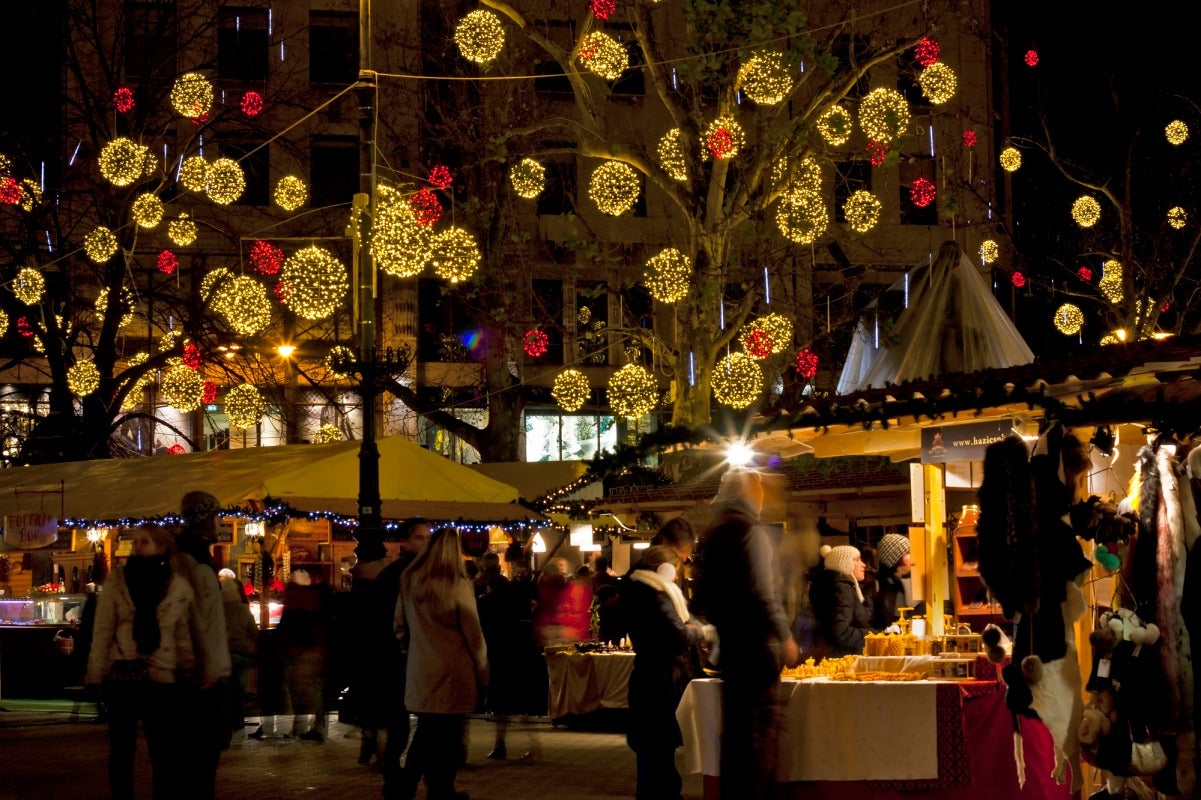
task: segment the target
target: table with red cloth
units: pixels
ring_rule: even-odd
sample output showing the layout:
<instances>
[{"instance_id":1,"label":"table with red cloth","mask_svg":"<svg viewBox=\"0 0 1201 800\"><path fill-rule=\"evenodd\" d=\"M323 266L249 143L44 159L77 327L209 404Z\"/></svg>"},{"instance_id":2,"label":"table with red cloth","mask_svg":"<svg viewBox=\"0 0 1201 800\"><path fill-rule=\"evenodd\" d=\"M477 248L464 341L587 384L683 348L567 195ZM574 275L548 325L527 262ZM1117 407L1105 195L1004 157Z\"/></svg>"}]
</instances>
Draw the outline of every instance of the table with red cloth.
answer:
<instances>
[{"instance_id":1,"label":"table with red cloth","mask_svg":"<svg viewBox=\"0 0 1201 800\"><path fill-rule=\"evenodd\" d=\"M1018 797L1033 800L1071 800L1068 785L1056 785L1050 776L1053 765L1053 747L1045 726L1034 720L1021 720L1027 770L1026 786L1017 788L1012 718L1004 704L1004 685L991 681L836 682L824 678L800 681L784 680L780 687L783 718L778 740L777 778L795 786L803 797L820 799L929 797L941 800L1000 800ZM691 682L676 714L684 737L684 769L703 774L705 800L718 798L719 746L721 722L720 679Z\"/></svg>"}]
</instances>

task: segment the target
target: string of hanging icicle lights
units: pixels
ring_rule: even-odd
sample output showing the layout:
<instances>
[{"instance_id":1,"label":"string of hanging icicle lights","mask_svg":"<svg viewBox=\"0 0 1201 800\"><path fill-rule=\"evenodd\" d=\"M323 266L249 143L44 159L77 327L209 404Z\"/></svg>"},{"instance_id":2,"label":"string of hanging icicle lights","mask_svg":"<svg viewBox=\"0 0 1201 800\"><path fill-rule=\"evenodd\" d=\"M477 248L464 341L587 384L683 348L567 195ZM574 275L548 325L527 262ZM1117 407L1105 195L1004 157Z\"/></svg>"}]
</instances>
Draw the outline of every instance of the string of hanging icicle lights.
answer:
<instances>
[{"instance_id":1,"label":"string of hanging icicle lights","mask_svg":"<svg viewBox=\"0 0 1201 800\"><path fill-rule=\"evenodd\" d=\"M207 184L207 194L212 201L220 205L228 205L240 198L246 187L246 183L243 171L239 163L229 158L219 158L208 167Z\"/></svg>"},{"instance_id":2,"label":"string of hanging icicle lights","mask_svg":"<svg viewBox=\"0 0 1201 800\"><path fill-rule=\"evenodd\" d=\"M225 403L225 412L232 428L245 429L255 426L263 416L266 408L266 403L260 391L253 384L244 383L230 389L226 394Z\"/></svg>"},{"instance_id":3,"label":"string of hanging icicle lights","mask_svg":"<svg viewBox=\"0 0 1201 800\"><path fill-rule=\"evenodd\" d=\"M294 211L304 205L308 200L308 189L304 181L298 177L289 175L282 178L277 182L273 195L274 202L282 209L289 212Z\"/></svg>"},{"instance_id":4,"label":"string of hanging icicle lights","mask_svg":"<svg viewBox=\"0 0 1201 800\"><path fill-rule=\"evenodd\" d=\"M194 221L190 219L188 214L184 211L179 217L168 224L168 235L174 244L180 247L185 247L190 245L197 239L198 229Z\"/></svg>"},{"instance_id":5,"label":"string of hanging icicle lights","mask_svg":"<svg viewBox=\"0 0 1201 800\"><path fill-rule=\"evenodd\" d=\"M431 255L430 260L435 274L453 284L467 280L473 276L478 268L481 258L481 252L473 235L465 229L458 227L452 227L432 237L431 246Z\"/></svg>"},{"instance_id":6,"label":"string of hanging icicle lights","mask_svg":"<svg viewBox=\"0 0 1201 800\"><path fill-rule=\"evenodd\" d=\"M641 417L654 409L658 398L658 390L654 378L644 367L634 364L626 364L612 375L608 383L607 393L611 409L616 415L629 418Z\"/></svg>"},{"instance_id":7,"label":"string of hanging icicle lights","mask_svg":"<svg viewBox=\"0 0 1201 800\"><path fill-rule=\"evenodd\" d=\"M116 235L106 226L99 226L84 237L84 251L93 262L100 264L107 262L118 251L119 245Z\"/></svg>"},{"instance_id":8,"label":"string of hanging icicle lights","mask_svg":"<svg viewBox=\"0 0 1201 800\"><path fill-rule=\"evenodd\" d=\"M687 162L683 142L683 134L680 128L672 128L658 141L657 150L660 165L672 180L681 181L687 180Z\"/></svg>"},{"instance_id":9,"label":"string of hanging icicle lights","mask_svg":"<svg viewBox=\"0 0 1201 800\"><path fill-rule=\"evenodd\" d=\"M490 11L476 10L466 15L455 27L454 40L464 58L479 64L491 63L500 53L505 43L505 30L499 18Z\"/></svg>"},{"instance_id":10,"label":"string of hanging icicle lights","mask_svg":"<svg viewBox=\"0 0 1201 800\"><path fill-rule=\"evenodd\" d=\"M209 164L203 157L198 155L185 158L180 166L178 179L185 189L195 192L204 192L207 185Z\"/></svg>"},{"instance_id":11,"label":"string of hanging icicle lights","mask_svg":"<svg viewBox=\"0 0 1201 800\"><path fill-rule=\"evenodd\" d=\"M782 53L773 50L753 55L740 69L738 75L738 84L750 99L761 105L775 105L786 97L793 84L791 73Z\"/></svg>"},{"instance_id":12,"label":"string of hanging icicle lights","mask_svg":"<svg viewBox=\"0 0 1201 800\"><path fill-rule=\"evenodd\" d=\"M882 208L882 203L874 194L865 190L858 190L852 194L844 205L844 214L848 227L858 233L865 233L872 229L878 222Z\"/></svg>"},{"instance_id":13,"label":"string of hanging icicle lights","mask_svg":"<svg viewBox=\"0 0 1201 800\"><path fill-rule=\"evenodd\" d=\"M546 171L544 166L533 158L524 158L514 166L510 173L510 180L516 194L525 199L536 199L544 189L546 184Z\"/></svg>"},{"instance_id":14,"label":"string of hanging icicle lights","mask_svg":"<svg viewBox=\"0 0 1201 800\"><path fill-rule=\"evenodd\" d=\"M628 52L622 44L607 34L599 31L593 31L586 35L579 43L577 50L577 61L596 75L610 81L617 80L629 66Z\"/></svg>"},{"instance_id":15,"label":"string of hanging icicle lights","mask_svg":"<svg viewBox=\"0 0 1201 800\"><path fill-rule=\"evenodd\" d=\"M836 147L844 145L850 138L852 131L852 120L850 114L845 109L838 105L832 105L819 116L816 125L818 132L829 145Z\"/></svg>"},{"instance_id":16,"label":"string of hanging icicle lights","mask_svg":"<svg viewBox=\"0 0 1201 800\"><path fill-rule=\"evenodd\" d=\"M237 333L244 336L254 336L266 329L270 323L272 315L272 306L265 287L251 276L237 276L222 284L218 292L220 296L219 306L224 317L232 329Z\"/></svg>"},{"instance_id":17,"label":"string of hanging icicle lights","mask_svg":"<svg viewBox=\"0 0 1201 800\"><path fill-rule=\"evenodd\" d=\"M214 99L214 90L210 81L200 73L190 72L182 75L176 79L170 94L170 101L176 112L182 116L195 119L201 117L209 111Z\"/></svg>"},{"instance_id":18,"label":"string of hanging icicle lights","mask_svg":"<svg viewBox=\"0 0 1201 800\"><path fill-rule=\"evenodd\" d=\"M170 406L182 412L190 412L201 406L204 393L204 380L201 373L182 364L177 364L164 370L160 383L160 397Z\"/></svg>"},{"instance_id":19,"label":"string of hanging icicle lights","mask_svg":"<svg viewBox=\"0 0 1201 800\"><path fill-rule=\"evenodd\" d=\"M895 90L886 88L877 88L868 93L860 103L859 116L860 126L869 139L881 142L889 142L902 136L910 120L909 105L903 96Z\"/></svg>"},{"instance_id":20,"label":"string of hanging icicle lights","mask_svg":"<svg viewBox=\"0 0 1201 800\"><path fill-rule=\"evenodd\" d=\"M120 137L105 144L102 148L98 160L99 167L103 177L118 187L125 187L137 181L143 175L148 149L125 137Z\"/></svg>"},{"instance_id":21,"label":"string of hanging icicle lights","mask_svg":"<svg viewBox=\"0 0 1201 800\"><path fill-rule=\"evenodd\" d=\"M791 241L802 244L811 244L824 233L828 225L829 217L824 201L818 193L809 191L798 191L790 194L781 200L778 206L776 220L782 235Z\"/></svg>"},{"instance_id":22,"label":"string of hanging icicle lights","mask_svg":"<svg viewBox=\"0 0 1201 800\"><path fill-rule=\"evenodd\" d=\"M652 296L661 302L674 303L687 295L692 274L692 259L677 248L667 247L646 262L643 281Z\"/></svg>"},{"instance_id":23,"label":"string of hanging icicle lights","mask_svg":"<svg viewBox=\"0 0 1201 800\"><path fill-rule=\"evenodd\" d=\"M311 245L298 251L286 260L280 279L287 287L287 304L297 315L309 320L316 320L328 317L341 305L349 288L349 282L346 269L332 253L322 247Z\"/></svg>"},{"instance_id":24,"label":"string of hanging icicle lights","mask_svg":"<svg viewBox=\"0 0 1201 800\"><path fill-rule=\"evenodd\" d=\"M10 286L14 294L24 304L32 306L39 302L45 289L45 280L40 271L31 267L24 267L19 272Z\"/></svg>"},{"instance_id":25,"label":"string of hanging icicle lights","mask_svg":"<svg viewBox=\"0 0 1201 800\"><path fill-rule=\"evenodd\" d=\"M140 195L134 200L131 209L131 215L138 226L145 229L154 229L161 221L164 214L164 206L162 202L155 194L147 192Z\"/></svg>"},{"instance_id":26,"label":"string of hanging icicle lights","mask_svg":"<svg viewBox=\"0 0 1201 800\"><path fill-rule=\"evenodd\" d=\"M1081 330L1084 323L1084 317L1080 308L1073 303L1065 303L1055 312L1054 323L1057 330L1065 335L1077 335Z\"/></svg>"},{"instance_id":27,"label":"string of hanging icicle lights","mask_svg":"<svg viewBox=\"0 0 1201 800\"><path fill-rule=\"evenodd\" d=\"M589 180L589 195L601 212L613 216L619 216L632 209L638 199L640 191L640 182L634 169L625 163L616 161L607 161L595 169Z\"/></svg>"},{"instance_id":28,"label":"string of hanging icicle lights","mask_svg":"<svg viewBox=\"0 0 1201 800\"><path fill-rule=\"evenodd\" d=\"M954 97L957 89L957 78L953 69L945 63L935 62L922 70L918 77L918 83L925 96L932 104L939 105L944 104Z\"/></svg>"},{"instance_id":29,"label":"string of hanging icicle lights","mask_svg":"<svg viewBox=\"0 0 1201 800\"><path fill-rule=\"evenodd\" d=\"M128 287L122 287L120 292L119 307L120 315L119 328L127 326L133 319L133 312L136 302L136 297ZM105 319L110 311L110 292L106 286L98 294L94 303L94 309L101 320Z\"/></svg>"},{"instance_id":30,"label":"string of hanging icicle lights","mask_svg":"<svg viewBox=\"0 0 1201 800\"><path fill-rule=\"evenodd\" d=\"M1071 215L1074 221L1082 228L1089 228L1093 226L1101 219L1101 206L1092 196L1083 195L1074 201L1071 210Z\"/></svg>"},{"instance_id":31,"label":"string of hanging icicle lights","mask_svg":"<svg viewBox=\"0 0 1201 800\"><path fill-rule=\"evenodd\" d=\"M101 378L99 370L93 361L78 361L67 370L67 381L69 390L74 394L80 397L85 397L93 393L99 388Z\"/></svg>"},{"instance_id":32,"label":"string of hanging icicle lights","mask_svg":"<svg viewBox=\"0 0 1201 800\"><path fill-rule=\"evenodd\" d=\"M577 369L568 368L560 372L555 378L552 389L552 396L562 409L567 412L574 412L582 408L591 395L591 389L585 375Z\"/></svg>"},{"instance_id":33,"label":"string of hanging icicle lights","mask_svg":"<svg viewBox=\"0 0 1201 800\"><path fill-rule=\"evenodd\" d=\"M746 353L734 352L719 361L714 367L712 382L714 396L719 402L737 409L745 408L755 402L762 390L763 382L763 373L758 363Z\"/></svg>"}]
</instances>

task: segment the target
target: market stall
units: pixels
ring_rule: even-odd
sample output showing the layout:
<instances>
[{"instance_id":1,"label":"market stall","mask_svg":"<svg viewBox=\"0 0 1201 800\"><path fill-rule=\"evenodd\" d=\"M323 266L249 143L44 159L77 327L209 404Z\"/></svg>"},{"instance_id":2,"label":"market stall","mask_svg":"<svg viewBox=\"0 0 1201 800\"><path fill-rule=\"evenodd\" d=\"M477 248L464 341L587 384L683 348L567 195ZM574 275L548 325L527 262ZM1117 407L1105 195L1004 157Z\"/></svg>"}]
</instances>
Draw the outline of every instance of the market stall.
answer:
<instances>
[{"instance_id":1,"label":"market stall","mask_svg":"<svg viewBox=\"0 0 1201 800\"><path fill-rule=\"evenodd\" d=\"M633 652L579 652L573 648L548 648L544 655L548 671L549 687L549 715L552 720L568 716L588 713L601 709L627 708L627 689L635 658Z\"/></svg>"}]
</instances>

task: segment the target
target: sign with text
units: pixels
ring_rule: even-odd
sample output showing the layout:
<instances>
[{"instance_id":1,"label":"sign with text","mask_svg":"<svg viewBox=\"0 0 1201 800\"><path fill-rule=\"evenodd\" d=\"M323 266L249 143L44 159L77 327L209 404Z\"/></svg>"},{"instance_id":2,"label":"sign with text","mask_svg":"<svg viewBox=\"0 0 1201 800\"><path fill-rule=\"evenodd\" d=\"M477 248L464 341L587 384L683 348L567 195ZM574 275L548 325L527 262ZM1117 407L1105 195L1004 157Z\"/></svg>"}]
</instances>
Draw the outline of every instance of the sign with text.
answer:
<instances>
[{"instance_id":1,"label":"sign with text","mask_svg":"<svg viewBox=\"0 0 1201 800\"><path fill-rule=\"evenodd\" d=\"M926 463L941 463L983 460L985 450L989 444L1000 441L1013 432L1013 422L1009 420L1002 420L958 425L924 427L921 432L921 462Z\"/></svg>"},{"instance_id":2,"label":"sign with text","mask_svg":"<svg viewBox=\"0 0 1201 800\"><path fill-rule=\"evenodd\" d=\"M218 519L216 539L217 543L224 544L232 544L235 540L235 521L233 518L223 517Z\"/></svg>"},{"instance_id":3,"label":"sign with text","mask_svg":"<svg viewBox=\"0 0 1201 800\"><path fill-rule=\"evenodd\" d=\"M27 512L15 515L4 516L4 540L7 545L16 549L29 550L42 548L55 544L58 538L59 528L59 521L56 516L42 512Z\"/></svg>"}]
</instances>

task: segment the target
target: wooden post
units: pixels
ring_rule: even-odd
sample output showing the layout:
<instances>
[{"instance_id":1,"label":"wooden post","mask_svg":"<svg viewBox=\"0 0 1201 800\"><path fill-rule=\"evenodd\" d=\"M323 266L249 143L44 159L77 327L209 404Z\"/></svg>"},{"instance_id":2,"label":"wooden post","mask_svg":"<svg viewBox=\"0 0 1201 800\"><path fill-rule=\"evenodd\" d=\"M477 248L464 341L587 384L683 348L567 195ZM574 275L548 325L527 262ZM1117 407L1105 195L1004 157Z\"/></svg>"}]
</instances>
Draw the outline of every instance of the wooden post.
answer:
<instances>
[{"instance_id":1,"label":"wooden post","mask_svg":"<svg viewBox=\"0 0 1201 800\"><path fill-rule=\"evenodd\" d=\"M945 635L944 616L944 605L948 595L948 576L946 522L947 517L944 475L942 465L928 464L923 466L924 489L925 535L926 550L925 557L926 570L924 578L924 590L927 606L928 632L933 636Z\"/></svg>"}]
</instances>

